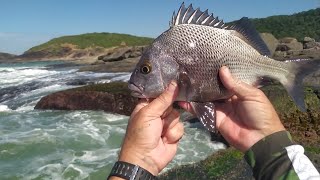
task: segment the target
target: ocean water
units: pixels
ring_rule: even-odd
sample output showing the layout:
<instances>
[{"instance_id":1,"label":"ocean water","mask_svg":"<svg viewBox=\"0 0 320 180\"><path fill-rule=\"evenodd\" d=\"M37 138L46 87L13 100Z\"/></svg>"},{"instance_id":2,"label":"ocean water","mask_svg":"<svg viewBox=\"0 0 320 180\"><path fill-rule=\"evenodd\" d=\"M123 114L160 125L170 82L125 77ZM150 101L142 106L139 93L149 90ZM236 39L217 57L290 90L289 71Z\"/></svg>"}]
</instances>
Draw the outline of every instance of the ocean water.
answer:
<instances>
[{"instance_id":1,"label":"ocean water","mask_svg":"<svg viewBox=\"0 0 320 180\"><path fill-rule=\"evenodd\" d=\"M77 72L79 66L64 66L63 62L56 61L52 62L36 62L9 64L0 64L0 179L95 179L105 179L109 173L117 157L127 124L128 116L108 113L101 111L71 111L33 110L36 103L44 96L54 92L87 84L104 83L115 81L128 81L130 73L107 73ZM165 170L175 166L199 161L218 150L224 148L224 144L211 142L209 134L198 125L184 122L186 132L180 143L177 155Z\"/></svg>"}]
</instances>

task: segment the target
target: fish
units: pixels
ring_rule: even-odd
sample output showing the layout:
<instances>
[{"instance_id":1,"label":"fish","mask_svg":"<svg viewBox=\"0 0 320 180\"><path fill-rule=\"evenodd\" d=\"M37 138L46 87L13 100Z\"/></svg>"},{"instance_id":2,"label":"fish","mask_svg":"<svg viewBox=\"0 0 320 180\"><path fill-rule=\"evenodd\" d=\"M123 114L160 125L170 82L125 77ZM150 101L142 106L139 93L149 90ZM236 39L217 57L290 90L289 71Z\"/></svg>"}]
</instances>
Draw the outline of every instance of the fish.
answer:
<instances>
[{"instance_id":1,"label":"fish","mask_svg":"<svg viewBox=\"0 0 320 180\"><path fill-rule=\"evenodd\" d=\"M177 13L174 12L171 20L169 29L159 35L143 53L140 59L132 73L127 87L132 91L131 95L140 98L156 98L163 92L171 81L176 81L179 88L179 92L176 101L186 101L190 103L195 113L206 129L212 132L216 132L215 102L226 99L234 95L224 87L218 75L219 69L223 66L227 66L234 77L246 83L256 87L262 87L266 81L271 79L279 81L285 88L294 101L298 108L302 111L306 110L304 100L302 80L307 75L319 69L320 60L296 60L278 61L271 58L271 54L268 48L253 25L247 17L244 17L232 24L228 25L218 18L208 13L208 10L201 11L200 8L194 9L191 3L187 8L183 2Z\"/></svg>"}]
</instances>

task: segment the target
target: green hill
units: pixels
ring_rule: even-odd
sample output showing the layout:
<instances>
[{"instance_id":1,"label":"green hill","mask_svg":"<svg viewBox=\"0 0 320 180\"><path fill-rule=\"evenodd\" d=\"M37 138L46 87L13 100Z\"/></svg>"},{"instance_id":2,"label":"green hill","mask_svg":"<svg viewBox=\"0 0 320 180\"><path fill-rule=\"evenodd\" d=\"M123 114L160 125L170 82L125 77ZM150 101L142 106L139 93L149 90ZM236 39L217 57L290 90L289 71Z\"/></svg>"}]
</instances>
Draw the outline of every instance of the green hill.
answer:
<instances>
[{"instance_id":1,"label":"green hill","mask_svg":"<svg viewBox=\"0 0 320 180\"><path fill-rule=\"evenodd\" d=\"M64 36L57 38L55 38L45 43L38 46L36 46L28 50L27 52L33 52L40 51L48 49L53 50L57 50L61 49L64 44L67 44L72 45L79 49L83 49L91 47L93 48L98 47L107 48L112 47L119 46L124 44L130 46L135 46L146 45L151 43L153 39L152 38L144 37L140 37L126 34L110 33L89 33L87 34L76 35L68 36Z\"/></svg>"},{"instance_id":2,"label":"green hill","mask_svg":"<svg viewBox=\"0 0 320 180\"><path fill-rule=\"evenodd\" d=\"M261 18L251 19L254 24L259 32L268 32L273 34L277 38L290 37L294 37L301 41L305 37L311 37L317 40L320 40L320 8L310 10L298 13L291 15L284 15L272 16L265 18Z\"/></svg>"},{"instance_id":3,"label":"green hill","mask_svg":"<svg viewBox=\"0 0 320 180\"><path fill-rule=\"evenodd\" d=\"M298 13L291 15L286 15L272 16L265 18L257 18L251 19L254 24L259 32L266 32L271 33L277 38L290 37L294 37L301 41L306 36L314 38L317 40L320 40L320 8L310 10ZM129 46L133 46L146 45L151 43L153 39L146 37L139 37L131 35L126 34L110 33L89 33L80 35L66 36L55 38L51 40L46 43L34 47L28 50L26 53L30 53L44 51L56 52L55 55L59 52L63 51L63 47L72 47L78 49L83 49L91 47L94 48L107 48L119 46L124 44Z\"/></svg>"}]
</instances>

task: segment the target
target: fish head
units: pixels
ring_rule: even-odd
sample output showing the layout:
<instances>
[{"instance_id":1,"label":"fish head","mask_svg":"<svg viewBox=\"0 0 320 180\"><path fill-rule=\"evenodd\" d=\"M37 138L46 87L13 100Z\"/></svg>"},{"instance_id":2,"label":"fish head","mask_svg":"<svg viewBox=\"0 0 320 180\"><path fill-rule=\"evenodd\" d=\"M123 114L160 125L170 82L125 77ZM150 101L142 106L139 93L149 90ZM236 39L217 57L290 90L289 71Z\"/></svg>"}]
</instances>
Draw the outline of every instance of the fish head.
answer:
<instances>
[{"instance_id":1,"label":"fish head","mask_svg":"<svg viewBox=\"0 0 320 180\"><path fill-rule=\"evenodd\" d=\"M153 44L143 52L140 60L137 64L130 78L128 87L132 91L131 95L136 97L143 98L156 98L164 91L171 81L176 79L178 68L179 67L173 56L170 55L169 51L164 48L160 48L160 46Z\"/></svg>"}]
</instances>

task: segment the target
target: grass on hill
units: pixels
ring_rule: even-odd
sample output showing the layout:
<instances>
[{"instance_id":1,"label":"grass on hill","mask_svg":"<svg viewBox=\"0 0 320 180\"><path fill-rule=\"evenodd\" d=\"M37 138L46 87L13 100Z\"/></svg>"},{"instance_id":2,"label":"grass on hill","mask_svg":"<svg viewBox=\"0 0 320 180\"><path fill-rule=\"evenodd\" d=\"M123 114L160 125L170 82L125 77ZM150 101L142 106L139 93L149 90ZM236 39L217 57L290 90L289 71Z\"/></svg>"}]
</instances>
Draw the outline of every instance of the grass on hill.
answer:
<instances>
[{"instance_id":1,"label":"grass on hill","mask_svg":"<svg viewBox=\"0 0 320 180\"><path fill-rule=\"evenodd\" d=\"M42 50L49 49L55 51L53 50L58 50L65 44L70 44L75 45L78 49L83 49L91 47L93 48L98 47L107 48L119 46L123 44L127 45L128 46L135 46L146 45L150 44L153 40L152 38L144 37L140 37L126 34L110 33L90 33L86 34L68 36L64 36L57 38L55 38L43 44L34 47L28 50L27 52L41 51Z\"/></svg>"}]
</instances>

